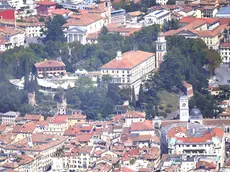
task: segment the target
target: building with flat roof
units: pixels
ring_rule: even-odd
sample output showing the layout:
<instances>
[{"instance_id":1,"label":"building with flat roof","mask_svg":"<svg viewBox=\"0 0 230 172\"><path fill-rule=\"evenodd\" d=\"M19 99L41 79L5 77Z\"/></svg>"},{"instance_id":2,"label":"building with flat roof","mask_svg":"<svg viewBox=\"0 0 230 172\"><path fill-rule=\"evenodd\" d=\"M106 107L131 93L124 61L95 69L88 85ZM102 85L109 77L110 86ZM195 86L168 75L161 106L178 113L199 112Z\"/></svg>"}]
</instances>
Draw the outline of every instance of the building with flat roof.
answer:
<instances>
[{"instance_id":1,"label":"building with flat roof","mask_svg":"<svg viewBox=\"0 0 230 172\"><path fill-rule=\"evenodd\" d=\"M128 86L127 85L134 88L136 94L138 94L140 85L142 82L142 80L146 79L147 75L155 69L155 55L154 53L146 52L138 50L137 51L133 50L134 51L129 51L122 54L119 50L117 54L116 58L104 65L100 68L102 76L103 75L111 75L113 80L113 83L116 83L121 85Z\"/></svg>"},{"instance_id":2,"label":"building with flat roof","mask_svg":"<svg viewBox=\"0 0 230 172\"><path fill-rule=\"evenodd\" d=\"M226 7L221 7L217 13L216 13L215 17L220 18L230 18L230 6L224 6Z\"/></svg>"},{"instance_id":3,"label":"building with flat roof","mask_svg":"<svg viewBox=\"0 0 230 172\"><path fill-rule=\"evenodd\" d=\"M111 11L111 23L121 26L126 24L126 11L127 10L123 9L116 10L115 9Z\"/></svg>"},{"instance_id":4,"label":"building with flat roof","mask_svg":"<svg viewBox=\"0 0 230 172\"><path fill-rule=\"evenodd\" d=\"M155 24L163 25L165 22L171 20L171 15L170 11L166 10L157 10L153 12L152 12L149 14L145 16L144 17L144 24L145 26L149 26Z\"/></svg>"}]
</instances>

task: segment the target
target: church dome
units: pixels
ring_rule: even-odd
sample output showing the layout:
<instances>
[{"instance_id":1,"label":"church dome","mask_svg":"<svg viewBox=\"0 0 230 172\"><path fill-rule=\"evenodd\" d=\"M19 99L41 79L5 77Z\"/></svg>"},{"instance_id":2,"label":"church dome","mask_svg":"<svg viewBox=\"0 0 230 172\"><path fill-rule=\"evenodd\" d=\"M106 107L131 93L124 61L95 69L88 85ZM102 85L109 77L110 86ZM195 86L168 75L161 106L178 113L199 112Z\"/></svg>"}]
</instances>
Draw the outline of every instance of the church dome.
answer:
<instances>
[{"instance_id":1,"label":"church dome","mask_svg":"<svg viewBox=\"0 0 230 172\"><path fill-rule=\"evenodd\" d=\"M190 112L190 118L202 118L202 114L200 110L198 108L194 107Z\"/></svg>"}]
</instances>

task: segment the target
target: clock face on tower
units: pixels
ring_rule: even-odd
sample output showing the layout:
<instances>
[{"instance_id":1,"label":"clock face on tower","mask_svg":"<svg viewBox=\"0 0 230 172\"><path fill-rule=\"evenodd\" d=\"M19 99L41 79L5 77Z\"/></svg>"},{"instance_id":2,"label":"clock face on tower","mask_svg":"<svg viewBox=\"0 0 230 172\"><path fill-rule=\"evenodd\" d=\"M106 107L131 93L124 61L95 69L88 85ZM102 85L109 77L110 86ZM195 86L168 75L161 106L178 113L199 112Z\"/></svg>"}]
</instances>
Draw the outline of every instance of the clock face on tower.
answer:
<instances>
[{"instance_id":1,"label":"clock face on tower","mask_svg":"<svg viewBox=\"0 0 230 172\"><path fill-rule=\"evenodd\" d=\"M182 107L186 107L186 103L184 103L183 102Z\"/></svg>"}]
</instances>

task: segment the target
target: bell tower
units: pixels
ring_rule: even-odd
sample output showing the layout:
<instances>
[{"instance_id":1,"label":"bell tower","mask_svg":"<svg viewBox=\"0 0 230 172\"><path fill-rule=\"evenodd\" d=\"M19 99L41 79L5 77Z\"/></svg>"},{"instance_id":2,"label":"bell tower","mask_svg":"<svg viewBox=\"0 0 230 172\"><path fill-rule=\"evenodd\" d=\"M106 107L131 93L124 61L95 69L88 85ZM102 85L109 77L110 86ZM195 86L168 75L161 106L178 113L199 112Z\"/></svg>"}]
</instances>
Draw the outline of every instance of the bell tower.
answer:
<instances>
[{"instance_id":1,"label":"bell tower","mask_svg":"<svg viewBox=\"0 0 230 172\"><path fill-rule=\"evenodd\" d=\"M179 103L179 115L180 121L187 121L188 123L189 119L189 100L188 96L182 96L181 98L180 96Z\"/></svg>"},{"instance_id":2,"label":"bell tower","mask_svg":"<svg viewBox=\"0 0 230 172\"><path fill-rule=\"evenodd\" d=\"M163 60L163 58L167 51L166 46L167 41L166 41L165 37L162 32L160 33L159 33L156 43L156 68L159 68L161 63Z\"/></svg>"},{"instance_id":3,"label":"bell tower","mask_svg":"<svg viewBox=\"0 0 230 172\"><path fill-rule=\"evenodd\" d=\"M110 24L111 22L111 10L112 6L111 5L110 0L104 0L105 14L107 18L107 24Z\"/></svg>"}]
</instances>

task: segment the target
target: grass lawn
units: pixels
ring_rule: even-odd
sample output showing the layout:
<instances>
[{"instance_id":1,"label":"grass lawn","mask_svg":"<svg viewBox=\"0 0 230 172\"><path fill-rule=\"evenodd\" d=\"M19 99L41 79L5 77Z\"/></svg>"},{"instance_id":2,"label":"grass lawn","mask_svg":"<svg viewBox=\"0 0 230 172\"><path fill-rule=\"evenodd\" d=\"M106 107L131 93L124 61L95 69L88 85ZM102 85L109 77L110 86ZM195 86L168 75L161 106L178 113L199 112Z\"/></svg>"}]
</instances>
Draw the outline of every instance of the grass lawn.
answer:
<instances>
[{"instance_id":1,"label":"grass lawn","mask_svg":"<svg viewBox=\"0 0 230 172\"><path fill-rule=\"evenodd\" d=\"M160 113L161 112L170 113L175 111L178 110L178 95L173 93L170 93L166 91L163 91L158 93L158 97L160 98L160 103L158 108Z\"/></svg>"}]
</instances>

